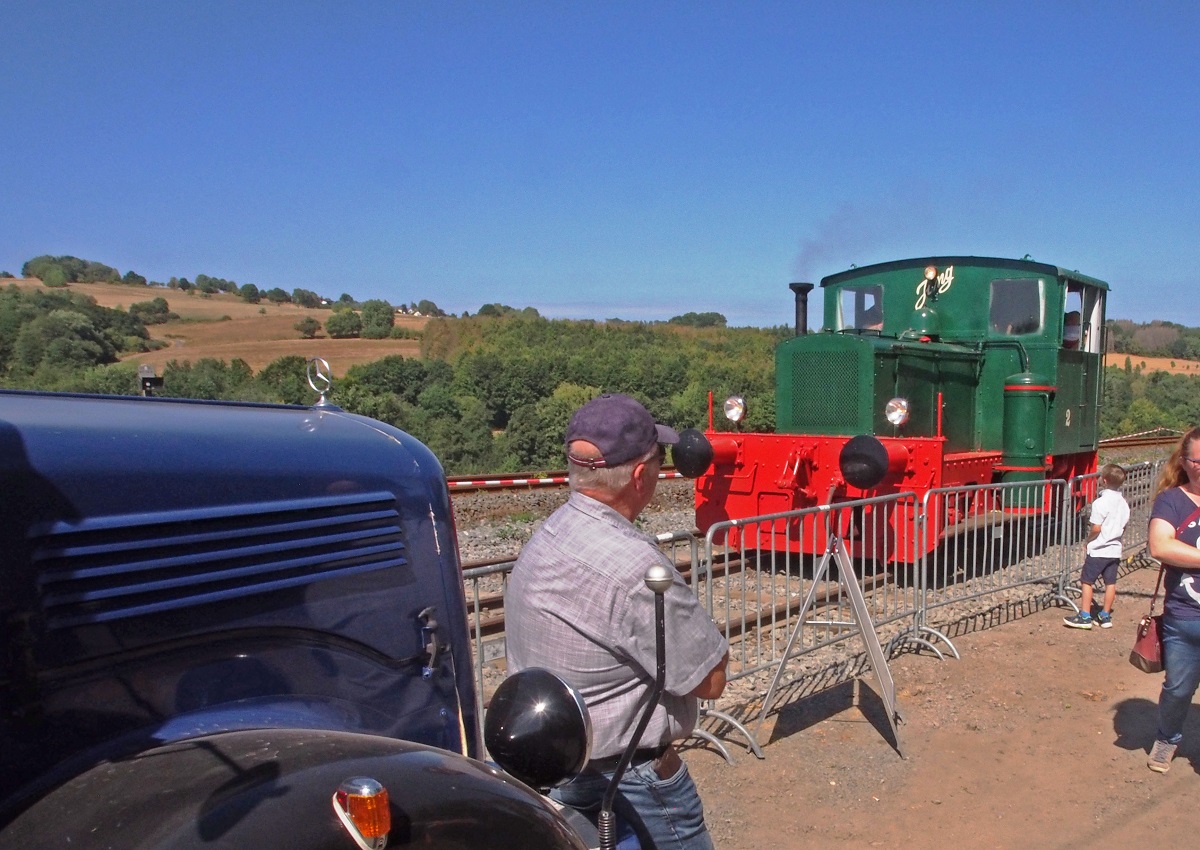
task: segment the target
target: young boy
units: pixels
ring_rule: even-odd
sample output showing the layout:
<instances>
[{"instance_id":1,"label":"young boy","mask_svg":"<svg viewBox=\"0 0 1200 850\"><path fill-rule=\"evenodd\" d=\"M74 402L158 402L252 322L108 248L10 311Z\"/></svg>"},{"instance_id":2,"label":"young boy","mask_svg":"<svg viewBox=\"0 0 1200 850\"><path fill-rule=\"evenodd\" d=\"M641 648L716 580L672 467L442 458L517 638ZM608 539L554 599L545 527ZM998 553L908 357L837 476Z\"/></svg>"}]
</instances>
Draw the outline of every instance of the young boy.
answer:
<instances>
[{"instance_id":1,"label":"young boy","mask_svg":"<svg viewBox=\"0 0 1200 850\"><path fill-rule=\"evenodd\" d=\"M1082 594L1079 613L1063 620L1068 627L1091 630L1093 622L1091 615L1094 582L1103 575L1105 586L1103 607L1096 618L1101 628L1111 628L1111 611L1115 597L1118 566L1123 549L1122 536L1130 515L1130 509L1120 491L1126 476L1123 468L1115 464L1107 464L1100 470L1100 482L1103 488L1091 506L1090 530L1086 543L1086 556L1081 572Z\"/></svg>"}]
</instances>

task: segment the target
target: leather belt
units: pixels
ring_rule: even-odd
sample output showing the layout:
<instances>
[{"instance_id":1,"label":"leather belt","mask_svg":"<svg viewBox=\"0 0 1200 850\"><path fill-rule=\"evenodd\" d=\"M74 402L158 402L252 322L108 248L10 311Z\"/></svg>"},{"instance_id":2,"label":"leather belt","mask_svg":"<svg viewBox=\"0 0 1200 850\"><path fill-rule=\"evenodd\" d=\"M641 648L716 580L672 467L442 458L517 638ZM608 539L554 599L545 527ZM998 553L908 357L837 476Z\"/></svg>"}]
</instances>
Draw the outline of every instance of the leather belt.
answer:
<instances>
[{"instance_id":1,"label":"leather belt","mask_svg":"<svg viewBox=\"0 0 1200 850\"><path fill-rule=\"evenodd\" d=\"M635 750L629 765L631 766L659 760L670 746L665 744L652 748L639 748ZM621 754L588 761L588 769L606 773L614 771L620 762Z\"/></svg>"}]
</instances>

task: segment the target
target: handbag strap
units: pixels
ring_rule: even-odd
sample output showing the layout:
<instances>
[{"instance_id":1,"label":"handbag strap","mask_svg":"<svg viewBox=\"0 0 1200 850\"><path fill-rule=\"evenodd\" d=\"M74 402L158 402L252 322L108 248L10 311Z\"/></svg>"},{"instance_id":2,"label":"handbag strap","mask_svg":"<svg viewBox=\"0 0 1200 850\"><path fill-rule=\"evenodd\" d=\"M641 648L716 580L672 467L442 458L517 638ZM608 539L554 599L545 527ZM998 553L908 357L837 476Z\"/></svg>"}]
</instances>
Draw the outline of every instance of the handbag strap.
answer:
<instances>
[{"instance_id":1,"label":"handbag strap","mask_svg":"<svg viewBox=\"0 0 1200 850\"><path fill-rule=\"evenodd\" d=\"M1165 567L1160 561L1160 569L1156 583L1156 587L1150 604L1150 615L1152 617L1158 594L1162 584L1163 574Z\"/></svg>"},{"instance_id":2,"label":"handbag strap","mask_svg":"<svg viewBox=\"0 0 1200 850\"><path fill-rule=\"evenodd\" d=\"M1199 506L1176 527L1176 536L1178 537L1179 533L1189 524L1195 520L1200 519L1200 506Z\"/></svg>"}]
</instances>

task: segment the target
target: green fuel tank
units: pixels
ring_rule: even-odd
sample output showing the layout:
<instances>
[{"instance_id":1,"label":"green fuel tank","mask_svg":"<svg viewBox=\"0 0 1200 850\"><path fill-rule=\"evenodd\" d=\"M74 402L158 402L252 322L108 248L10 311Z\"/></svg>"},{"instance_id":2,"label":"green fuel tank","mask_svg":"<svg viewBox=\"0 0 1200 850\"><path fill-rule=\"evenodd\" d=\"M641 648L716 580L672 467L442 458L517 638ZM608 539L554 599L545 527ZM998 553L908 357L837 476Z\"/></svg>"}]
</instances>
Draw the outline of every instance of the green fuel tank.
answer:
<instances>
[{"instance_id":1,"label":"green fuel tank","mask_svg":"<svg viewBox=\"0 0 1200 850\"><path fill-rule=\"evenodd\" d=\"M1001 478L1003 483L1039 481L1046 478L1046 460L1048 448L1048 424L1051 407L1056 388L1047 376L1031 372L1022 372L1005 378L1004 394Z\"/></svg>"}]
</instances>

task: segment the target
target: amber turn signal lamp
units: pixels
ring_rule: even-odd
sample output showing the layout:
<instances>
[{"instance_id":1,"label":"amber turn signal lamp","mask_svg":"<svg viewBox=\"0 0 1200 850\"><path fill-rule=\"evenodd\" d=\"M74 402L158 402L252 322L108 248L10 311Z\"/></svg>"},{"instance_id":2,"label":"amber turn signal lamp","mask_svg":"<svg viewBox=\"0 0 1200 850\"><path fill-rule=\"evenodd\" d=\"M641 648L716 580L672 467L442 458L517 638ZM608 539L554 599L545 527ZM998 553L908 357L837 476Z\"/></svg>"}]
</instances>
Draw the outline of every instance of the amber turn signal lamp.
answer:
<instances>
[{"instance_id":1,"label":"amber turn signal lamp","mask_svg":"<svg viewBox=\"0 0 1200 850\"><path fill-rule=\"evenodd\" d=\"M342 783L332 798L334 810L349 834L363 850L383 850L386 846L391 824L388 792L379 782L367 777L355 777Z\"/></svg>"}]
</instances>

